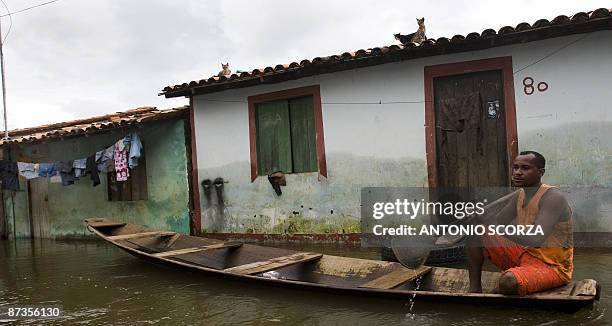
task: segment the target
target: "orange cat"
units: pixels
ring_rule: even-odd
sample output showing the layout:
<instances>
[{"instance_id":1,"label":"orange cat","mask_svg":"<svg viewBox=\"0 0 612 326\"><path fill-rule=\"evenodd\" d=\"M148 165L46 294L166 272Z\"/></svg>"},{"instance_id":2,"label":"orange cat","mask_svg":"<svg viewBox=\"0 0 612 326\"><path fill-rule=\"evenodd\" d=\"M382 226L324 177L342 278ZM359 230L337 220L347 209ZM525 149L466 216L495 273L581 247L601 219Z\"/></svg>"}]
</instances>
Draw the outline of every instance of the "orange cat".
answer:
<instances>
[{"instance_id":1,"label":"orange cat","mask_svg":"<svg viewBox=\"0 0 612 326\"><path fill-rule=\"evenodd\" d=\"M418 28L417 32L413 33L414 34L403 35L399 33L398 34L394 34L395 39L399 41L403 44L411 43L415 43L419 44L426 40L427 38L425 34L425 30L426 30L424 22L424 17L422 18L417 18Z\"/></svg>"}]
</instances>

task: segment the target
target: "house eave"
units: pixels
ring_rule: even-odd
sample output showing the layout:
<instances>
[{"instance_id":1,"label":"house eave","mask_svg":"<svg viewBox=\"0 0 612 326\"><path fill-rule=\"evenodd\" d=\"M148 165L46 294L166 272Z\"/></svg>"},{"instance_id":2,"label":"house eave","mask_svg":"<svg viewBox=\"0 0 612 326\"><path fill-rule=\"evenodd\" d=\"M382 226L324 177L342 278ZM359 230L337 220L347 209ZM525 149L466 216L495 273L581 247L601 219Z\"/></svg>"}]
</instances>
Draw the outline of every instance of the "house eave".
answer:
<instances>
[{"instance_id":1,"label":"house eave","mask_svg":"<svg viewBox=\"0 0 612 326\"><path fill-rule=\"evenodd\" d=\"M191 83L174 90L168 90L159 94L167 98L180 97L187 97L224 91L230 89L244 88L258 85L271 84L313 76L415 59L465 52L483 50L496 47L519 44L572 35L589 33L607 30L612 30L612 15L600 18L592 18L585 21L531 28L523 31L516 31L499 34L492 30L492 35L486 36L484 31L483 35L462 37L457 35L451 39L441 38L436 41L430 40L419 46L396 49L392 46L383 51L379 48L372 49L371 54L361 56L357 55L348 59L338 56L333 56L305 62L296 67L290 67L282 69L267 68L262 70L259 74L248 74L248 76L227 78L223 77L214 82L209 81L202 85Z\"/></svg>"}]
</instances>

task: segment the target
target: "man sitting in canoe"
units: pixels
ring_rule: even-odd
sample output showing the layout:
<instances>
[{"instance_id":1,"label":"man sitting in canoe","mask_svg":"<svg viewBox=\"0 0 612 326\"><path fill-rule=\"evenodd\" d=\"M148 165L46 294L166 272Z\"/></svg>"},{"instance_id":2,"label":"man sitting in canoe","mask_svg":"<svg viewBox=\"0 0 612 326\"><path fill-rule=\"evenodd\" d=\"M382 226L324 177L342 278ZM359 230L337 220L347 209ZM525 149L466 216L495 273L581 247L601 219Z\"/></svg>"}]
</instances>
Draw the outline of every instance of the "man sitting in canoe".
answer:
<instances>
[{"instance_id":1,"label":"man sitting in canoe","mask_svg":"<svg viewBox=\"0 0 612 326\"><path fill-rule=\"evenodd\" d=\"M503 271L499 281L499 292L506 294L515 294L524 295L565 285L571 281L573 269L572 213L567 201L560 190L540 182L545 170L545 158L539 153L532 151L520 152L513 162L512 179L514 186L521 188L499 212L493 222L486 221L490 224L540 225L544 234L535 236L531 235L496 235L474 236L468 238L466 249L471 292L482 292L481 274L484 257L488 258Z\"/></svg>"}]
</instances>

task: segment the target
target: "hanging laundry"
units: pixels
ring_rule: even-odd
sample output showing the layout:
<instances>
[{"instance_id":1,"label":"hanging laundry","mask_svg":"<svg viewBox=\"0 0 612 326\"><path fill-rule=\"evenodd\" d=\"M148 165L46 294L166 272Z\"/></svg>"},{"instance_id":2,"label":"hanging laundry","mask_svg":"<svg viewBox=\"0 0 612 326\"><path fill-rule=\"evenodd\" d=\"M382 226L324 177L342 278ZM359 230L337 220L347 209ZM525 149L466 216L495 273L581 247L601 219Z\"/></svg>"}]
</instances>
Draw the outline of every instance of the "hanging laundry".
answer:
<instances>
[{"instance_id":1,"label":"hanging laundry","mask_svg":"<svg viewBox=\"0 0 612 326\"><path fill-rule=\"evenodd\" d=\"M49 182L52 183L62 183L62 180L60 175L59 173L49 178Z\"/></svg>"},{"instance_id":2,"label":"hanging laundry","mask_svg":"<svg viewBox=\"0 0 612 326\"><path fill-rule=\"evenodd\" d=\"M95 163L96 162L97 163L98 171L103 172L109 172L114 171L114 145L113 145L109 147L96 153ZM112 170L110 169L112 166ZM111 162L111 164L108 163Z\"/></svg>"},{"instance_id":3,"label":"hanging laundry","mask_svg":"<svg viewBox=\"0 0 612 326\"><path fill-rule=\"evenodd\" d=\"M17 162L8 161L0 160L0 179L2 183L2 190L19 190L18 169Z\"/></svg>"},{"instance_id":4,"label":"hanging laundry","mask_svg":"<svg viewBox=\"0 0 612 326\"><path fill-rule=\"evenodd\" d=\"M115 143L114 148L115 146L114 155L114 164L116 176L116 181L120 182L123 181L127 181L129 176L129 171L127 159L127 148L125 144L123 138Z\"/></svg>"},{"instance_id":5,"label":"hanging laundry","mask_svg":"<svg viewBox=\"0 0 612 326\"><path fill-rule=\"evenodd\" d=\"M130 133L122 138L123 143L125 147L127 153L129 158L130 143L131 144L132 133Z\"/></svg>"},{"instance_id":6,"label":"hanging laundry","mask_svg":"<svg viewBox=\"0 0 612 326\"><path fill-rule=\"evenodd\" d=\"M94 161L97 166L97 168L99 172L107 172L106 165L102 160L102 156L104 155L105 150L100 150L95 153Z\"/></svg>"},{"instance_id":7,"label":"hanging laundry","mask_svg":"<svg viewBox=\"0 0 612 326\"><path fill-rule=\"evenodd\" d=\"M115 144L114 144L106 148L102 158L103 161L114 160L114 156Z\"/></svg>"},{"instance_id":8,"label":"hanging laundry","mask_svg":"<svg viewBox=\"0 0 612 326\"><path fill-rule=\"evenodd\" d=\"M34 163L31 163L17 162L19 174L20 175L29 180L29 179L38 178L39 176L39 165Z\"/></svg>"},{"instance_id":9,"label":"hanging laundry","mask_svg":"<svg viewBox=\"0 0 612 326\"><path fill-rule=\"evenodd\" d=\"M100 184L100 179L99 177L97 165L95 163L95 154L87 158L86 164L86 168L85 172L91 176L92 184L94 187Z\"/></svg>"},{"instance_id":10,"label":"hanging laundry","mask_svg":"<svg viewBox=\"0 0 612 326\"><path fill-rule=\"evenodd\" d=\"M140 155L141 157L142 144L138 134L138 133L133 132L135 133L133 133L129 135L130 141L129 160L128 164L130 169L132 169L138 166Z\"/></svg>"},{"instance_id":11,"label":"hanging laundry","mask_svg":"<svg viewBox=\"0 0 612 326\"><path fill-rule=\"evenodd\" d=\"M39 168L39 176L42 177L51 177L57 174L55 163L40 163Z\"/></svg>"},{"instance_id":12,"label":"hanging laundry","mask_svg":"<svg viewBox=\"0 0 612 326\"><path fill-rule=\"evenodd\" d=\"M63 186L66 186L74 184L75 180L75 176L73 170L73 161L71 160L69 161L63 161L57 162L56 166L61 178L61 182Z\"/></svg>"},{"instance_id":13,"label":"hanging laundry","mask_svg":"<svg viewBox=\"0 0 612 326\"><path fill-rule=\"evenodd\" d=\"M95 153L95 162L98 163L101 161L102 155L103 155L105 150L100 150Z\"/></svg>"},{"instance_id":14,"label":"hanging laundry","mask_svg":"<svg viewBox=\"0 0 612 326\"><path fill-rule=\"evenodd\" d=\"M76 179L80 178L81 176L85 174L86 167L86 163L87 159L85 158L81 159L78 159L73 161L74 175Z\"/></svg>"},{"instance_id":15,"label":"hanging laundry","mask_svg":"<svg viewBox=\"0 0 612 326\"><path fill-rule=\"evenodd\" d=\"M114 159L105 162L106 166L106 169L108 173L115 172L115 166Z\"/></svg>"}]
</instances>

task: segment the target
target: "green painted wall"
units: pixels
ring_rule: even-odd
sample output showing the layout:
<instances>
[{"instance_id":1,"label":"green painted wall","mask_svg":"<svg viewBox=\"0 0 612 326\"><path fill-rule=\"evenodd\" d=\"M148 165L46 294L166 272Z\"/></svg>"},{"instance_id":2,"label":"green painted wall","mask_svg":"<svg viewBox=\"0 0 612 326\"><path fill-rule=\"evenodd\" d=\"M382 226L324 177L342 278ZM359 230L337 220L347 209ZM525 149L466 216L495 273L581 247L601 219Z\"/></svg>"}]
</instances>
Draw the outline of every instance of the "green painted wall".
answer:
<instances>
[{"instance_id":1,"label":"green painted wall","mask_svg":"<svg viewBox=\"0 0 612 326\"><path fill-rule=\"evenodd\" d=\"M49 235L53 238L90 236L83 224L83 219L90 217L104 217L147 226L153 228L189 233L189 196L184 121L180 119L175 119L146 124L137 129L145 146L148 199L143 201L121 202L111 202L107 200L107 189L106 174L100 173L101 184L93 188L88 175L70 186L50 183L48 199L49 215ZM31 157L33 161L40 162L75 159L85 157L101 149L105 148L135 129L124 129L87 137L81 137L47 143L31 145L24 145L12 150L12 157ZM30 233L26 182L21 180L21 190L12 195L5 192L6 214L9 230L12 234L14 220L17 237L28 237ZM13 217L11 204L15 203L15 216Z\"/></svg>"}]
</instances>

